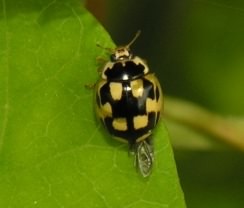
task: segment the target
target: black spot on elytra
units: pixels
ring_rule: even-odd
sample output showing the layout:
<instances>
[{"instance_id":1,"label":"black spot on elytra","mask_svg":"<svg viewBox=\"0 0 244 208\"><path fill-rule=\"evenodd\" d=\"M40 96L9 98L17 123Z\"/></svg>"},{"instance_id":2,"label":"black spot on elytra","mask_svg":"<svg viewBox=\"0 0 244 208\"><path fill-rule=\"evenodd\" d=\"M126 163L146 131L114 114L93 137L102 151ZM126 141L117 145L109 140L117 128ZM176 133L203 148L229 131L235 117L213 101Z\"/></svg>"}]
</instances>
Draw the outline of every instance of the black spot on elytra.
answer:
<instances>
[{"instance_id":1,"label":"black spot on elytra","mask_svg":"<svg viewBox=\"0 0 244 208\"><path fill-rule=\"evenodd\" d=\"M156 101L158 101L160 96L160 93L159 88L160 87L156 86L156 91L155 89L156 97Z\"/></svg>"},{"instance_id":2,"label":"black spot on elytra","mask_svg":"<svg viewBox=\"0 0 244 208\"><path fill-rule=\"evenodd\" d=\"M120 100L113 100L111 93L110 85L111 81L109 81L101 87L99 92L100 96L102 106L108 102L112 108L112 117L108 117L104 118L103 122L110 134L116 137L119 137L127 141L131 144L135 143L137 139L151 132L151 131L155 126L158 121L159 116L159 112L146 112L146 102L147 98L155 99L159 97L159 89L154 92L154 87L153 83L146 79L141 78L143 85L141 86L143 90L142 96L138 97L134 97L132 93L131 86L131 81L127 81L119 82L122 86L122 96ZM139 129L135 129L133 121L134 117L140 115L148 115L148 125L145 127ZM123 131L115 129L112 124L115 118L125 118L127 123L127 130Z\"/></svg>"},{"instance_id":3,"label":"black spot on elytra","mask_svg":"<svg viewBox=\"0 0 244 208\"><path fill-rule=\"evenodd\" d=\"M149 98L154 99L155 97L154 89L153 85L149 80L145 79L143 79L143 85L145 97L144 99Z\"/></svg>"}]
</instances>

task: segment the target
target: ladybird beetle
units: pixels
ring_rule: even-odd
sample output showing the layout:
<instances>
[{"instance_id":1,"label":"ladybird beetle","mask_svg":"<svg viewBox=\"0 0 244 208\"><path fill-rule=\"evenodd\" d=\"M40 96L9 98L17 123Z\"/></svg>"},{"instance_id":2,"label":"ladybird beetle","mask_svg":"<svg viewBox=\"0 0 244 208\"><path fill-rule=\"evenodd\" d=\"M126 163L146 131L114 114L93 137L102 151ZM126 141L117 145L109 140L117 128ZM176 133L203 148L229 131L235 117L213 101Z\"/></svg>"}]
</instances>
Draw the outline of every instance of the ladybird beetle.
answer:
<instances>
[{"instance_id":1,"label":"ladybird beetle","mask_svg":"<svg viewBox=\"0 0 244 208\"><path fill-rule=\"evenodd\" d=\"M136 35L129 44L112 49L104 48L110 51L111 54L110 59L101 70L101 76L99 80L96 84L96 113L109 133L114 137L129 144L130 151L135 155L135 165L144 178L145 177L149 176L151 172L154 158L151 137L152 131L158 123L163 104L162 99L163 96L160 84L154 73L150 72L148 67L144 60L137 56L135 56L131 53L130 48L131 44L136 40L140 33L139 30Z\"/></svg>"}]
</instances>

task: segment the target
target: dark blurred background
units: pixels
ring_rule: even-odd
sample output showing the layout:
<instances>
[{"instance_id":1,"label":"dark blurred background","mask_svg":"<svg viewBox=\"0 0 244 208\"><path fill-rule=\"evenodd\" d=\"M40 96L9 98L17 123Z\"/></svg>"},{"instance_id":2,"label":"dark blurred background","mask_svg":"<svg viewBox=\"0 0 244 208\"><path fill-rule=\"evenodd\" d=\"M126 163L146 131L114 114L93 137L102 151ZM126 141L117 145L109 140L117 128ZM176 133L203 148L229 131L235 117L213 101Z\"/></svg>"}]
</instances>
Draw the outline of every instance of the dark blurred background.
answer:
<instances>
[{"instance_id":1,"label":"dark blurred background","mask_svg":"<svg viewBox=\"0 0 244 208\"><path fill-rule=\"evenodd\" d=\"M164 93L168 95L194 102L212 111L222 115L235 117L243 121L244 109L244 0L238 0L164 0L160 1L138 0L131 1L127 0L87 0L87 7L102 24L110 34L115 43L119 45L128 43L139 29L143 32L139 38L132 47L133 52L146 59L151 69L156 72L163 86ZM173 142L176 162L181 183L185 195L187 206L191 208L219 207L224 208L244 208L244 158L243 154L231 148L216 148L203 142L193 142L193 145L184 144L184 137L178 136ZM206 138L210 140L214 138Z\"/></svg>"}]
</instances>

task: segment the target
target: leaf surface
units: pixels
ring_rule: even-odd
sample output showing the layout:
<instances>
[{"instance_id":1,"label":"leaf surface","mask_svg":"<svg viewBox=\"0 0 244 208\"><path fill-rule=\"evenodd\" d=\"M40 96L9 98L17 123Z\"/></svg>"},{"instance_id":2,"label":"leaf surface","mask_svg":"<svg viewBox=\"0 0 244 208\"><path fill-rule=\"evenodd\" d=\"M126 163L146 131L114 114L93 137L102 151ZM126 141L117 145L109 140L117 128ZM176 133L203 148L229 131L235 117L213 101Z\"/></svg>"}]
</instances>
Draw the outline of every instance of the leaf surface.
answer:
<instances>
[{"instance_id":1,"label":"leaf surface","mask_svg":"<svg viewBox=\"0 0 244 208\"><path fill-rule=\"evenodd\" d=\"M98 78L96 58L100 56L108 57L104 50L95 46L97 42L106 47L115 47L110 38L101 25L76 1L55 1L51 2L45 1L8 1L3 0L0 4L0 124L0 207L146 207L185 207L183 195L180 187L167 131L162 121L154 134L156 159L153 174L147 179L143 179L135 170L133 163L133 158L128 156L128 150L127 146L111 139L104 131L95 118L93 107L93 91L85 89L84 85L94 83Z\"/></svg>"}]
</instances>

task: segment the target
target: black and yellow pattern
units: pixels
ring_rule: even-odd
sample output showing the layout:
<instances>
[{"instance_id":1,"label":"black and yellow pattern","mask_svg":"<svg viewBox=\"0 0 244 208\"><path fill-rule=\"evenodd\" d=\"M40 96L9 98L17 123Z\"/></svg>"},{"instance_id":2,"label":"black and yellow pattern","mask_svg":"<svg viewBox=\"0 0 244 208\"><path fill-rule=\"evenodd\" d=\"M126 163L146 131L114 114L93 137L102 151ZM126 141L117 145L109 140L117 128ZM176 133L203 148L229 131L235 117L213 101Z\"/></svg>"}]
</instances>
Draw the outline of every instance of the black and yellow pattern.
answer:
<instances>
[{"instance_id":1,"label":"black and yellow pattern","mask_svg":"<svg viewBox=\"0 0 244 208\"><path fill-rule=\"evenodd\" d=\"M150 134L157 124L159 120L163 105L162 92L160 85L154 74L149 72L149 68L141 58L133 55L130 51L129 47L136 39L140 35L140 30L138 32L131 42L125 46L124 46L113 49L104 48L111 52L110 60L105 65L102 71L100 80L96 84L96 111L98 116L108 131L113 137L125 142L129 143L130 148L135 156L135 165L143 177L147 177L151 174L154 157Z\"/></svg>"},{"instance_id":2,"label":"black and yellow pattern","mask_svg":"<svg viewBox=\"0 0 244 208\"><path fill-rule=\"evenodd\" d=\"M146 64L135 64L135 62L129 61L123 66L123 64L114 65L112 68L105 71L108 75L113 75L112 78L107 76L107 80L100 80L97 85L96 104L97 102L97 114L111 135L133 145L134 144L147 138L151 135L151 131L156 125L159 119L162 106L162 93L160 85L156 77L152 73L144 74ZM125 73L129 79L126 80L117 79L118 77L122 78ZM136 75L135 71L138 72Z\"/></svg>"}]
</instances>

